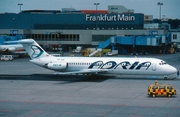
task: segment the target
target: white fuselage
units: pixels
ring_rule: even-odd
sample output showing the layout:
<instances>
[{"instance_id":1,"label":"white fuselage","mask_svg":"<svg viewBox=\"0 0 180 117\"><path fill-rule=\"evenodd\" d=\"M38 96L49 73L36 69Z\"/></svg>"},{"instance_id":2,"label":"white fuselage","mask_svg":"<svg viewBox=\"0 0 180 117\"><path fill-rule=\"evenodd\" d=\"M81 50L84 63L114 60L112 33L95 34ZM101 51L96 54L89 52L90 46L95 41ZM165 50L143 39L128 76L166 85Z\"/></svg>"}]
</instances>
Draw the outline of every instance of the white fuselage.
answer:
<instances>
[{"instance_id":1,"label":"white fuselage","mask_svg":"<svg viewBox=\"0 0 180 117\"><path fill-rule=\"evenodd\" d=\"M47 57L45 58L34 59L30 61L40 66L53 70L61 72L69 72L83 70L88 69L104 69L108 70L107 72L103 72L103 74L110 74L129 75L148 75L167 76L177 74L177 69L167 64L162 60L153 58L129 58L123 57L125 58L119 57L114 58L108 57Z\"/></svg>"}]
</instances>

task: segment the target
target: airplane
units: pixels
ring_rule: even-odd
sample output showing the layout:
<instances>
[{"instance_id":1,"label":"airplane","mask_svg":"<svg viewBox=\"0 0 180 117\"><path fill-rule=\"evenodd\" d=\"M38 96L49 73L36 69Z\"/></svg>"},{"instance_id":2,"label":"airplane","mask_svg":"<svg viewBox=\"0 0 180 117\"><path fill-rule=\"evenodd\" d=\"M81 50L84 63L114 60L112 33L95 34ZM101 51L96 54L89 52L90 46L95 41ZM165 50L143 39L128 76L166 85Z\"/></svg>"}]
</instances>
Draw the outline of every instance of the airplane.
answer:
<instances>
[{"instance_id":1,"label":"airplane","mask_svg":"<svg viewBox=\"0 0 180 117\"><path fill-rule=\"evenodd\" d=\"M21 45L23 44L11 44L9 45L0 45L0 53L5 54L23 54L27 53L23 46Z\"/></svg>"},{"instance_id":2,"label":"airplane","mask_svg":"<svg viewBox=\"0 0 180 117\"><path fill-rule=\"evenodd\" d=\"M94 74L99 75L97 74L102 74L107 75L105 74L122 75L144 75L157 76L161 76L165 79L169 78L173 78L172 79L177 77L177 72L178 72L176 68L168 64L164 61L160 59L154 58L142 58L134 57L136 58L128 57L77 57L55 57L51 55L44 51L44 50L35 40L31 39L25 39L17 41L24 47L31 58L30 62L31 62L37 65L58 72L55 74L77 74L90 75L90 76Z\"/></svg>"}]
</instances>

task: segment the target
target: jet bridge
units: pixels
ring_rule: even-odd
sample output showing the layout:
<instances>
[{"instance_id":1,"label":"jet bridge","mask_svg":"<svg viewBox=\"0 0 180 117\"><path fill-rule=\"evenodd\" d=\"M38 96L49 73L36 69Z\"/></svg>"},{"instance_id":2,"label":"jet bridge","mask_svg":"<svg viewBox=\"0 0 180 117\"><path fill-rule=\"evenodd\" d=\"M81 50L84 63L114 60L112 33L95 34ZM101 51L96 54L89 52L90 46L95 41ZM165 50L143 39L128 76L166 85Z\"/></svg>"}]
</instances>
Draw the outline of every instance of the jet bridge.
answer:
<instances>
[{"instance_id":1,"label":"jet bridge","mask_svg":"<svg viewBox=\"0 0 180 117\"><path fill-rule=\"evenodd\" d=\"M99 44L97 48L108 48L106 47L111 46L111 49L114 50L115 46L119 45L118 44L122 46L120 47L124 47L129 46L134 49L135 48L143 47L144 48L153 47L153 48L157 47L157 48L162 46L163 44L163 48L169 43L166 37L167 36L157 36L151 35L153 36L148 36L144 35L146 36L117 36L111 37L105 41L103 42L99 42Z\"/></svg>"},{"instance_id":2,"label":"jet bridge","mask_svg":"<svg viewBox=\"0 0 180 117\"><path fill-rule=\"evenodd\" d=\"M111 37L104 42L99 42L98 48L105 48L110 45L114 45L118 44L125 45L140 46L159 46L164 43L167 43L165 39L165 38L162 37L164 36L113 36L115 37Z\"/></svg>"}]
</instances>

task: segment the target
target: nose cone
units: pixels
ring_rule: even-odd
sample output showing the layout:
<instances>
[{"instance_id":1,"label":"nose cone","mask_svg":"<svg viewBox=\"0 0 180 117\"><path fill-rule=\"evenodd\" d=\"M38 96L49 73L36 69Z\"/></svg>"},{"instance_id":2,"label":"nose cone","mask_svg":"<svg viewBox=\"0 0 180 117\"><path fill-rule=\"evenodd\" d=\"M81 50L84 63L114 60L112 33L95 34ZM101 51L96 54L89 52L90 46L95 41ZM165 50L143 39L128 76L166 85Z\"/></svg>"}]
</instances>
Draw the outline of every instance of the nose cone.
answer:
<instances>
[{"instance_id":1,"label":"nose cone","mask_svg":"<svg viewBox=\"0 0 180 117\"><path fill-rule=\"evenodd\" d=\"M168 74L176 74L178 71L175 67L171 66L170 65L166 71Z\"/></svg>"}]
</instances>

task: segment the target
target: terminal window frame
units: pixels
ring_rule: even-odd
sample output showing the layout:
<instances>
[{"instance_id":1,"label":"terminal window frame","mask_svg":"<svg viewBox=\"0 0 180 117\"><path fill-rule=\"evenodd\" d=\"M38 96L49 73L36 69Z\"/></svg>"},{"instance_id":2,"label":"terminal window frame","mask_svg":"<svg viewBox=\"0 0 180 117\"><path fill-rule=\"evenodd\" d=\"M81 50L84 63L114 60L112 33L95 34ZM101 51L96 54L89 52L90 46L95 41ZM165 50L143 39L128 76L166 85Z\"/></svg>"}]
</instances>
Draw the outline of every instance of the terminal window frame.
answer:
<instances>
[{"instance_id":1,"label":"terminal window frame","mask_svg":"<svg viewBox=\"0 0 180 117\"><path fill-rule=\"evenodd\" d=\"M25 35L28 37L26 38L32 38L38 41L38 40L41 41L79 41L80 40L79 37L80 37L79 34L61 34L57 33L59 34L55 33L51 33L53 34L29 34Z\"/></svg>"},{"instance_id":2,"label":"terminal window frame","mask_svg":"<svg viewBox=\"0 0 180 117\"><path fill-rule=\"evenodd\" d=\"M177 39L177 34L173 34L173 39Z\"/></svg>"}]
</instances>

